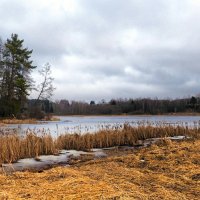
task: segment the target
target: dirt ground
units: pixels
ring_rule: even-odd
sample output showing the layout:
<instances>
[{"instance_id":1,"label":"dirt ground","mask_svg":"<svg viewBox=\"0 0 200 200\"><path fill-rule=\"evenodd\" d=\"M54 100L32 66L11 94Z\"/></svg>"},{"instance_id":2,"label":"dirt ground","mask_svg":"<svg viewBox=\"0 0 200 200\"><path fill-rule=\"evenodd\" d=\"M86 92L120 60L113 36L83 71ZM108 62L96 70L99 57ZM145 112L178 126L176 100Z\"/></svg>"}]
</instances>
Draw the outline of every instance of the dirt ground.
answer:
<instances>
[{"instance_id":1,"label":"dirt ground","mask_svg":"<svg viewBox=\"0 0 200 200\"><path fill-rule=\"evenodd\" d=\"M170 140L166 139L158 144L143 149L126 151L117 149L109 152L109 157L95 160L85 159L72 161L72 167L58 167L40 172L17 172L10 174L0 174L0 199L65 199L69 200L88 199L94 200L99 199L127 200L131 199L142 200L156 200L160 199L173 200L200 199L200 140L192 141L185 141L173 142Z\"/></svg>"}]
</instances>

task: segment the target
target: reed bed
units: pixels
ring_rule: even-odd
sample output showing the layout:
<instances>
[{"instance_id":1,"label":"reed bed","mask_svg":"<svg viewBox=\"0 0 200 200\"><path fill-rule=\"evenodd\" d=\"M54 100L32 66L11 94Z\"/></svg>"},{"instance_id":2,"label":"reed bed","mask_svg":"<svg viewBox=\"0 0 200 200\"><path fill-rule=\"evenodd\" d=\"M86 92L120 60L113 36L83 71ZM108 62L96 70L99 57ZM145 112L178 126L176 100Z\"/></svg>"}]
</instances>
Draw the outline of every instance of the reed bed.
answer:
<instances>
[{"instance_id":1,"label":"reed bed","mask_svg":"<svg viewBox=\"0 0 200 200\"><path fill-rule=\"evenodd\" d=\"M153 126L149 125L145 126L144 125L133 127L128 124L124 124L122 128L105 129L94 133L76 134L78 133L70 134L66 133L54 138L51 135L44 132L40 133L33 133L29 131L23 137L19 133L7 134L0 134L0 164L5 163L11 163L16 161L21 158L38 157L36 156L43 155L54 154L63 149L70 150L68 149L83 150L89 150L93 148L103 148L115 146L127 145L131 146L136 144L140 140L144 140L150 138L177 136L181 135L193 138L198 138L200 135L200 130L199 126L191 128L180 126Z\"/></svg>"},{"instance_id":2,"label":"reed bed","mask_svg":"<svg viewBox=\"0 0 200 200\"><path fill-rule=\"evenodd\" d=\"M101 130L95 133L77 134L78 133L72 134L65 134L61 135L57 138L55 142L57 147L61 149L69 149L84 150L88 150L94 148L105 148L115 146L119 146L126 145L131 146L137 144L138 140L143 140L151 138L165 137L176 136L185 136L189 137L196 138L200 136L200 127L195 127L191 128L180 126L170 126L172 125L164 126L152 126L150 125L146 126L142 125L137 127L133 127L125 123L122 129L117 128L115 129L109 129Z\"/></svg>"},{"instance_id":3,"label":"reed bed","mask_svg":"<svg viewBox=\"0 0 200 200\"><path fill-rule=\"evenodd\" d=\"M11 163L17 161L18 159L25 158L36 157L39 155L43 155L54 154L56 151L53 138L49 135L45 135L39 136L33 133L29 133L24 137L19 136L18 134L14 134L2 135L0 137L0 164L5 163Z\"/></svg>"}]
</instances>

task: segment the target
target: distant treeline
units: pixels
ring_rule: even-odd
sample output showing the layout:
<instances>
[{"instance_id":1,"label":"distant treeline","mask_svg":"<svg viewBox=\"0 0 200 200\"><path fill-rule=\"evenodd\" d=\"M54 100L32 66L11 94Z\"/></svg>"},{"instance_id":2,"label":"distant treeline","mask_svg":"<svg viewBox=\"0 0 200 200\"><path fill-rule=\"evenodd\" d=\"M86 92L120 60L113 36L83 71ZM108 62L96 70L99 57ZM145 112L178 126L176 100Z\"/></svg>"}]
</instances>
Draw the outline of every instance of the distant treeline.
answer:
<instances>
[{"instance_id":1,"label":"distant treeline","mask_svg":"<svg viewBox=\"0 0 200 200\"><path fill-rule=\"evenodd\" d=\"M37 118L41 119L45 116L58 115L116 115L127 114L131 115L138 114L138 115L147 114L155 115L162 114L185 113L200 113L200 97L190 97L192 98L172 99L174 100L168 99L152 99L148 98L138 99L113 99L108 102L104 101L98 102L92 101L89 103L81 101L74 101L62 100L54 102L47 100L39 100L35 99L27 100L25 107L24 113L28 113L28 116L32 118ZM39 106L35 107L37 101ZM1 114L0 112L0 117L2 117Z\"/></svg>"},{"instance_id":2,"label":"distant treeline","mask_svg":"<svg viewBox=\"0 0 200 200\"><path fill-rule=\"evenodd\" d=\"M74 101L69 102L68 100L61 100L53 103L53 113L57 115L106 115L129 114L150 114L154 115L158 114L177 113L183 113L200 112L200 97L190 97L192 98L172 99L174 100L166 99L152 99L148 98L138 99L113 99L108 102L103 101L96 103L93 101L89 102L91 103Z\"/></svg>"}]
</instances>

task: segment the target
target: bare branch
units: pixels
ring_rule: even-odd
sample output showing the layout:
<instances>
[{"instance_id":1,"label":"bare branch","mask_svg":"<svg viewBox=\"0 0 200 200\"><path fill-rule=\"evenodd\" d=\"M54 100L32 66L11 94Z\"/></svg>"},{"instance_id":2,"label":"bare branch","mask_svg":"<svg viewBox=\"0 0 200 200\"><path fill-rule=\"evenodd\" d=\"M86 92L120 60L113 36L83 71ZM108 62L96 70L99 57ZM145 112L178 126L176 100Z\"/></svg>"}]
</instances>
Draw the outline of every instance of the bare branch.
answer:
<instances>
[{"instance_id":1,"label":"bare branch","mask_svg":"<svg viewBox=\"0 0 200 200\"><path fill-rule=\"evenodd\" d=\"M42 69L40 70L39 71L39 72L43 79L43 81L38 85L37 90L38 92L39 90L39 92L38 96L37 101L39 100L50 99L53 94L54 89L55 91L55 86L54 88L52 81L53 83L54 78L51 77L51 67L49 63L46 63Z\"/></svg>"}]
</instances>

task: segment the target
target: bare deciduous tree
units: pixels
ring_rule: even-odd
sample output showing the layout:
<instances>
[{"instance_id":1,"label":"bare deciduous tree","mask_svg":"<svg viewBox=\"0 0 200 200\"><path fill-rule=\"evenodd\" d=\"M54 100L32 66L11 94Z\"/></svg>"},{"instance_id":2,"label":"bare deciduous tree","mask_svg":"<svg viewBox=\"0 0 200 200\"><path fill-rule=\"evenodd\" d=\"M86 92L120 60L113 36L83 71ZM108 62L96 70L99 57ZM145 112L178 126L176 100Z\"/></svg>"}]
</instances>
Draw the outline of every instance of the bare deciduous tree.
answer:
<instances>
[{"instance_id":1,"label":"bare deciduous tree","mask_svg":"<svg viewBox=\"0 0 200 200\"><path fill-rule=\"evenodd\" d=\"M51 77L51 65L48 63L47 62L41 70L39 70L39 72L43 79L41 83L38 86L36 90L39 92L38 96L37 101L41 100L45 100L51 98L52 94L53 96L53 92L55 89L55 87L53 87L53 82L54 78Z\"/></svg>"}]
</instances>

